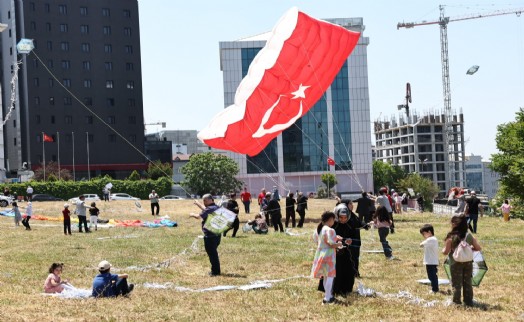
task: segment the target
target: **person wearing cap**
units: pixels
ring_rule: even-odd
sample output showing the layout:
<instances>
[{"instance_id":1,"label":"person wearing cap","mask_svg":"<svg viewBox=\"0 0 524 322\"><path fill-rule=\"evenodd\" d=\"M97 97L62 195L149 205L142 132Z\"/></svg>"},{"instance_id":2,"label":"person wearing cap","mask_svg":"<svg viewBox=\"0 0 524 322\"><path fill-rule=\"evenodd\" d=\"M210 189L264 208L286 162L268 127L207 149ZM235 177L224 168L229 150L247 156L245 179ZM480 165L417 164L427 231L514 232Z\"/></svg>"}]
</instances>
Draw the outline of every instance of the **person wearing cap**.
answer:
<instances>
[{"instance_id":1,"label":"person wearing cap","mask_svg":"<svg viewBox=\"0 0 524 322\"><path fill-rule=\"evenodd\" d=\"M71 235L71 224L69 206L70 206L67 202L65 205L64 203L64 208L62 211L63 217L64 235Z\"/></svg>"},{"instance_id":2,"label":"person wearing cap","mask_svg":"<svg viewBox=\"0 0 524 322\"><path fill-rule=\"evenodd\" d=\"M151 203L151 210L152 216L155 216L155 213L158 217L159 215L159 208L160 210L159 203L159 195L154 191L156 190L152 190L151 194L149 194L149 199ZM156 214L155 211L155 207L156 209Z\"/></svg>"},{"instance_id":3,"label":"person wearing cap","mask_svg":"<svg viewBox=\"0 0 524 322\"><path fill-rule=\"evenodd\" d=\"M476 193L475 191L471 191L470 195L471 197L470 198L466 200L465 213L468 218L468 224L470 229L473 233L477 233L477 223L478 219L479 211L483 214L483 208L480 204L480 199L477 198Z\"/></svg>"},{"instance_id":4,"label":"person wearing cap","mask_svg":"<svg viewBox=\"0 0 524 322\"><path fill-rule=\"evenodd\" d=\"M86 213L86 209L89 209L90 207L85 205L85 195L80 195L76 203L75 214L77 215L79 222L79 232L82 233L82 226L83 224L86 232L86 233L90 233L91 232L88 228Z\"/></svg>"},{"instance_id":5,"label":"person wearing cap","mask_svg":"<svg viewBox=\"0 0 524 322\"><path fill-rule=\"evenodd\" d=\"M93 284L92 297L106 297L127 296L131 293L134 288L134 284L128 284L127 280L128 278L128 274L111 274L110 270L112 266L107 260L102 260L98 265L99 274L93 279Z\"/></svg>"},{"instance_id":6,"label":"person wearing cap","mask_svg":"<svg viewBox=\"0 0 524 322\"><path fill-rule=\"evenodd\" d=\"M222 207L224 207L229 210L236 214L235 220L230 228L223 232L223 236L226 237L227 232L233 228L233 232L232 237L236 237L236 234L239 228L239 220L238 216L239 212L239 206L236 200L236 193L231 193L230 195L230 199L226 201L225 205Z\"/></svg>"},{"instance_id":7,"label":"person wearing cap","mask_svg":"<svg viewBox=\"0 0 524 322\"><path fill-rule=\"evenodd\" d=\"M308 210L307 204L308 198L302 193L304 192L299 192L297 196L297 203L296 212L299 214L300 218L297 227L302 228L304 223L306 212L307 208Z\"/></svg>"},{"instance_id":8,"label":"person wearing cap","mask_svg":"<svg viewBox=\"0 0 524 322\"><path fill-rule=\"evenodd\" d=\"M202 210L200 214L192 213L191 212L190 217L197 219L201 219L202 230L204 234L204 244L207 255L208 255L211 266L211 271L208 276L217 276L221 274L220 264L219 257L217 249L220 244L221 240L221 236L219 233L218 235L206 229L204 226L209 214L213 213L213 212L219 208L214 202L212 194L205 194L203 197L203 205L196 201L193 203L197 206Z\"/></svg>"}]
</instances>

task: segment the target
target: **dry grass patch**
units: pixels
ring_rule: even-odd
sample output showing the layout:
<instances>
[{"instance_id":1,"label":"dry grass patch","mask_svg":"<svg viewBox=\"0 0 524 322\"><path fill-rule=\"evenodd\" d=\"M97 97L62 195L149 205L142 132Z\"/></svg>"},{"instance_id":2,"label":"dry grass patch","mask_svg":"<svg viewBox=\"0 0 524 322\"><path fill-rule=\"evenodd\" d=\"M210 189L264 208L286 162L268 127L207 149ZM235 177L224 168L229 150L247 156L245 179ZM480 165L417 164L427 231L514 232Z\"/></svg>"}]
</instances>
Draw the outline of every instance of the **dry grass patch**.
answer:
<instances>
[{"instance_id":1,"label":"dry grass patch","mask_svg":"<svg viewBox=\"0 0 524 322\"><path fill-rule=\"evenodd\" d=\"M203 247L199 221L188 217L187 213L198 211L190 200L161 202L161 214L168 215L180 225L175 228L101 228L91 234L81 234L73 232L73 236L64 236L59 222L31 220L33 231L27 232L21 227L14 228L13 218L0 217L0 320L21 321L84 321L100 320L104 321L233 320L260 320L295 321L299 320L428 321L446 320L463 321L480 320L508 321L522 318L524 314L522 252L524 244L522 237L524 221L503 222L497 218L480 218L478 239L483 247L489 270L480 288L474 288L475 299L483 304L482 308L445 307L441 304L427 308L407 303L407 299L364 298L355 294L341 300L340 305L320 306L322 295L315 290L318 281L300 277L309 275L315 246L309 239L323 209L333 209L334 202L322 200L310 200L305 228L295 232L308 232L297 237L271 232L266 236L238 233L239 238L223 238L219 250L223 276L213 278L207 277L209 262ZM386 261L383 254L361 253L360 271L364 285L382 293L393 294L403 290L426 300L437 300L441 303L450 297L445 295L428 295L429 287L415 283L417 279L426 278L425 269L422 264L420 225L431 222L435 227L436 235L441 243L449 227L448 218L435 216L429 213L419 214L410 213L396 216L397 233L388 238L395 255L400 261ZM117 271L130 273L130 282L138 284L130 298L74 300L59 299L40 295L48 268L53 261L65 262L64 277L77 287L88 289L97 273L96 264L103 259L109 260ZM174 289L153 289L142 287L145 282L163 284L169 282L175 285L197 289L222 285L244 285L259 280L268 280L295 277L275 284L271 288L248 291L235 290L202 293L192 292L179 292ZM132 202L118 201L109 203L98 202L102 218L151 220L148 202L142 201L142 211L138 212ZM63 203L34 203L34 214L59 217ZM363 250L381 249L376 231L362 231ZM144 271L125 269L131 266L144 266L160 263L171 259L169 267ZM251 218L241 212L240 219L242 223ZM442 265L439 269L439 277L446 278ZM193 250L190 246L196 240L197 247Z\"/></svg>"}]
</instances>

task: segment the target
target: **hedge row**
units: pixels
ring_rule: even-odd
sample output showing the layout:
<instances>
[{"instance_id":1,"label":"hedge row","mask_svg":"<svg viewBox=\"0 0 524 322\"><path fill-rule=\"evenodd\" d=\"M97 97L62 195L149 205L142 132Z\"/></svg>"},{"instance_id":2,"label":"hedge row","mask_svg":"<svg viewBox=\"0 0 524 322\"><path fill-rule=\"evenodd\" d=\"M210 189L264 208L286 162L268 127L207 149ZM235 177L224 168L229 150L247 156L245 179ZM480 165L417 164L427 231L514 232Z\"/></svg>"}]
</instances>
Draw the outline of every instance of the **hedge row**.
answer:
<instances>
[{"instance_id":1,"label":"hedge row","mask_svg":"<svg viewBox=\"0 0 524 322\"><path fill-rule=\"evenodd\" d=\"M0 185L2 192L6 186L9 188L11 194L17 193L20 196L25 196L28 185L32 186L34 190L34 194L49 194L65 200L84 194L97 194L102 198L102 191L106 184L111 182L113 186L110 193L127 193L135 197L146 200L153 189L161 196L169 194L172 186L171 178L163 177L156 180L141 180L137 181L123 180L116 180L104 178L87 181L63 181L45 182L33 181L21 183L11 183Z\"/></svg>"}]
</instances>

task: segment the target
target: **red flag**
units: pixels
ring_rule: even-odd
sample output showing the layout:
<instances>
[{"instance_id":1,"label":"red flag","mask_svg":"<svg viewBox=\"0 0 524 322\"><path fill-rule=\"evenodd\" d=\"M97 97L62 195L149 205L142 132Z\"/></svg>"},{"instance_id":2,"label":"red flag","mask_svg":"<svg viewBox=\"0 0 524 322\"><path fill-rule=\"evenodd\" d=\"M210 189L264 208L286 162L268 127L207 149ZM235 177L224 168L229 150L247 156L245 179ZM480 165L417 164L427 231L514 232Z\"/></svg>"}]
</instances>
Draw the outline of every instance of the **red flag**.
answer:
<instances>
[{"instance_id":1,"label":"red flag","mask_svg":"<svg viewBox=\"0 0 524 322\"><path fill-rule=\"evenodd\" d=\"M333 159L330 157L328 157L327 160L328 165L333 166L335 165L335 163L334 159Z\"/></svg>"},{"instance_id":2,"label":"red flag","mask_svg":"<svg viewBox=\"0 0 524 322\"><path fill-rule=\"evenodd\" d=\"M54 139L50 136L44 133L43 134L43 141L46 142L54 142Z\"/></svg>"},{"instance_id":3,"label":"red flag","mask_svg":"<svg viewBox=\"0 0 524 322\"><path fill-rule=\"evenodd\" d=\"M207 127L198 133L199 139L210 146L252 156L257 155L268 143L305 114L318 101L334 79L358 41L360 33L348 30L340 26L313 18L293 8L283 17L274 29L265 46L254 59L247 74L238 87L233 104L216 115Z\"/></svg>"}]
</instances>

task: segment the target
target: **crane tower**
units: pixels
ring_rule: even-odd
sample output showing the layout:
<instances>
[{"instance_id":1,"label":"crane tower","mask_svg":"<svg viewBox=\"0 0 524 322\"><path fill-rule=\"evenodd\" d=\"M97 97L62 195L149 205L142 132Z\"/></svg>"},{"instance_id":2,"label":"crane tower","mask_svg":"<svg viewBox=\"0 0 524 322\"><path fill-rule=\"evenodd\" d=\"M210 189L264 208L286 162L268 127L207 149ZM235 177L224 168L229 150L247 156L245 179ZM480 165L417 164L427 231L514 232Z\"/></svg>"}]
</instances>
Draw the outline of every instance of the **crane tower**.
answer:
<instances>
[{"instance_id":1,"label":"crane tower","mask_svg":"<svg viewBox=\"0 0 524 322\"><path fill-rule=\"evenodd\" d=\"M441 58L443 93L445 120L445 147L448 157L447 163L448 185L447 190L455 186L463 186L464 180L460 166L459 156L456 150L458 141L453 126L453 116L451 106L451 95L449 69L448 40L447 31L447 25L451 22L483 18L513 14L519 16L524 12L524 8L501 10L483 14L473 14L456 17L445 17L444 5L439 5L440 15L439 20L416 22L402 22L397 24L397 29L404 28L413 28L419 26L439 24L440 28Z\"/></svg>"}]
</instances>

